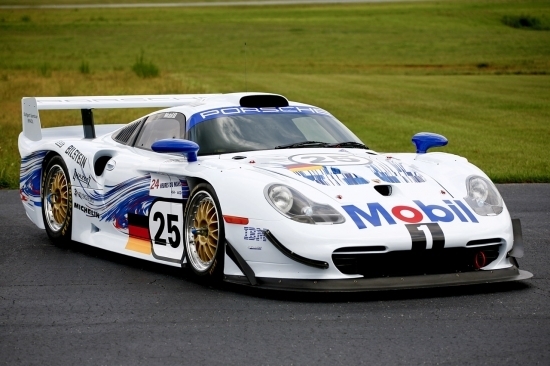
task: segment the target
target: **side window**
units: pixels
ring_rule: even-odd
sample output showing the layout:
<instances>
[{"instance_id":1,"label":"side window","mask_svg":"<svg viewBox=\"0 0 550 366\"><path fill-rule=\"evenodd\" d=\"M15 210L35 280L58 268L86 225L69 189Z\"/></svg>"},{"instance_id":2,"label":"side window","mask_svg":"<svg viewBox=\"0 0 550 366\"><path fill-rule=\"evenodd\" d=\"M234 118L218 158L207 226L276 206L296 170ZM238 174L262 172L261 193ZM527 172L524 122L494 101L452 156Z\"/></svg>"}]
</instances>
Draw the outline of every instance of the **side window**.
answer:
<instances>
[{"instance_id":1,"label":"side window","mask_svg":"<svg viewBox=\"0 0 550 366\"><path fill-rule=\"evenodd\" d=\"M134 146L142 149L151 150L151 145L155 142L162 139L170 139L183 138L185 131L185 117L183 114L176 112L165 112L156 114L149 117L142 128Z\"/></svg>"}]
</instances>

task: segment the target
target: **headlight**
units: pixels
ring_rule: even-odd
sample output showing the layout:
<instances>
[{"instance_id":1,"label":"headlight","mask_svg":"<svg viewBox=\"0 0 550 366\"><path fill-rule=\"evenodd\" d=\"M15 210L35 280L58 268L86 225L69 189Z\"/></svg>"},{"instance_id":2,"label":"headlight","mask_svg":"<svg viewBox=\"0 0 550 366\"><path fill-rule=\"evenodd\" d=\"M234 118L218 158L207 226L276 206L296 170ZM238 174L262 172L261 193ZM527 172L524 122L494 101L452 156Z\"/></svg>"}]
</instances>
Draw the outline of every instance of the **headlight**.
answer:
<instances>
[{"instance_id":1,"label":"headlight","mask_svg":"<svg viewBox=\"0 0 550 366\"><path fill-rule=\"evenodd\" d=\"M283 213L287 213L292 208L294 200L293 195L289 188L281 185L276 186L272 186L268 192L269 198L273 205L275 205L277 209Z\"/></svg>"},{"instance_id":2,"label":"headlight","mask_svg":"<svg viewBox=\"0 0 550 366\"><path fill-rule=\"evenodd\" d=\"M503 202L501 197L493 183L487 179L480 176L471 175L466 180L466 184L468 195L464 199L475 212L480 215L484 216L499 215L503 210Z\"/></svg>"},{"instance_id":3,"label":"headlight","mask_svg":"<svg viewBox=\"0 0 550 366\"><path fill-rule=\"evenodd\" d=\"M264 194L268 202L283 215L293 220L304 223L315 224L339 224L345 222L345 218L330 205L322 204L312 201L296 190L290 187L280 184L272 184L265 187Z\"/></svg>"}]
</instances>

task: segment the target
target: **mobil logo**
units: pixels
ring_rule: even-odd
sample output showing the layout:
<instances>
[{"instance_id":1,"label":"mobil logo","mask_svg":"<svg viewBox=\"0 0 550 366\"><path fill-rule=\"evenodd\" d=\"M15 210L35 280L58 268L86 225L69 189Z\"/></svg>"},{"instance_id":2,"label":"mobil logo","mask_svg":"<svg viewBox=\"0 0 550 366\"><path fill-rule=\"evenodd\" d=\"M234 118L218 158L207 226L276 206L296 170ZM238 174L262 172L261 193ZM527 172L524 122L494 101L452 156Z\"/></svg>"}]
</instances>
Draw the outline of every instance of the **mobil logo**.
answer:
<instances>
[{"instance_id":1,"label":"mobil logo","mask_svg":"<svg viewBox=\"0 0 550 366\"><path fill-rule=\"evenodd\" d=\"M404 205L397 205L388 210L379 203L375 202L366 204L366 208L361 208L354 205L344 205L343 208L359 229L364 229L368 227L368 224L375 227L381 226L385 220L390 226L399 223L395 220L411 224L429 221L434 223L441 222L452 222L457 219L463 222L479 223L474 215L461 200L442 200L444 205L430 204L426 204L418 200L414 200L415 207Z\"/></svg>"}]
</instances>

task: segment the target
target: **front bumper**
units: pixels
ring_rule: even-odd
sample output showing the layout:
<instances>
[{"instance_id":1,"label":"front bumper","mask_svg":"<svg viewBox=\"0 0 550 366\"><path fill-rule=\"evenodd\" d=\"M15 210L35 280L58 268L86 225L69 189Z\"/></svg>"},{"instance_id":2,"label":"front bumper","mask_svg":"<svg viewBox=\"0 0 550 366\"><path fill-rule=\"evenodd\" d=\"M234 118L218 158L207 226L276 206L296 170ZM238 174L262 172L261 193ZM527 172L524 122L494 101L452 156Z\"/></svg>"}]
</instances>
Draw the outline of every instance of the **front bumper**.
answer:
<instances>
[{"instance_id":1,"label":"front bumper","mask_svg":"<svg viewBox=\"0 0 550 366\"><path fill-rule=\"evenodd\" d=\"M513 266L509 268L494 270L483 270L472 272L445 274L400 277L341 279L318 280L304 279L285 279L256 277L254 286L246 276L239 276L227 275L223 278L225 282L267 289L307 292L355 292L423 288L468 285L524 280L533 277L533 273L521 270Z\"/></svg>"}]
</instances>

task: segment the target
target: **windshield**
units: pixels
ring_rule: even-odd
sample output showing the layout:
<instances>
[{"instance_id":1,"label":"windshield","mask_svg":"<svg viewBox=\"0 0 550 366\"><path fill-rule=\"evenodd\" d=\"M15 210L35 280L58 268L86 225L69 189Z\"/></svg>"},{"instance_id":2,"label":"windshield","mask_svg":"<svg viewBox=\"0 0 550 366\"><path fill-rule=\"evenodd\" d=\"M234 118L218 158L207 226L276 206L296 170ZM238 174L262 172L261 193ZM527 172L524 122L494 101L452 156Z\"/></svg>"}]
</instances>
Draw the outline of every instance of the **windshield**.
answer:
<instances>
[{"instance_id":1,"label":"windshield","mask_svg":"<svg viewBox=\"0 0 550 366\"><path fill-rule=\"evenodd\" d=\"M294 113L278 113L269 114L254 114L225 116L207 120L194 125L189 129L188 139L197 143L201 147L197 155L207 155L271 149L284 145L312 141L326 143L353 142L361 142L355 135L340 122L330 115Z\"/></svg>"}]
</instances>

